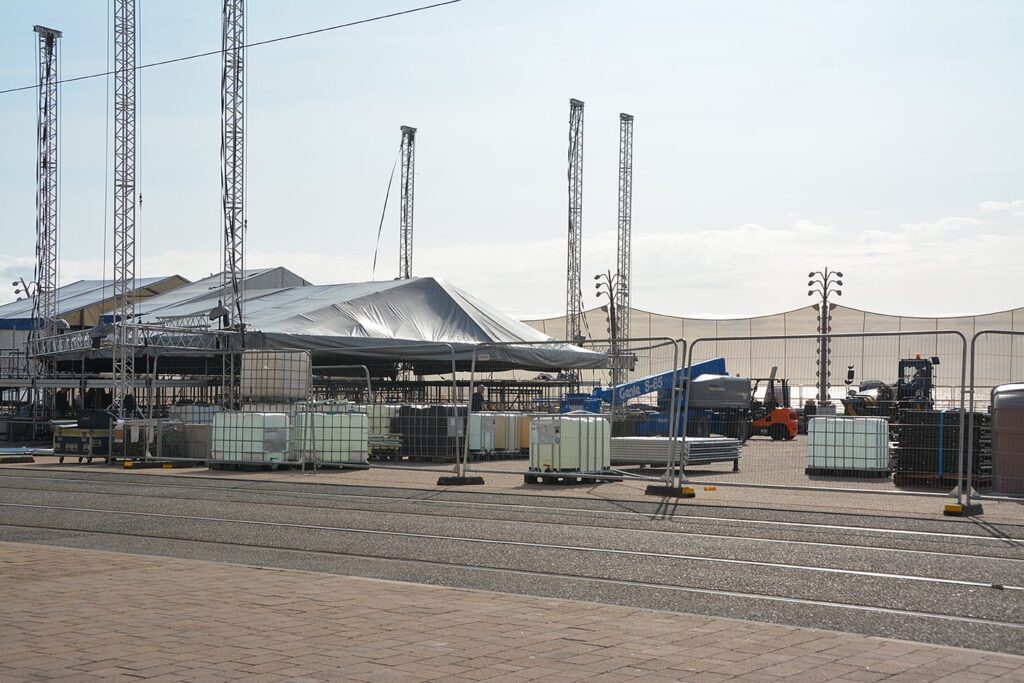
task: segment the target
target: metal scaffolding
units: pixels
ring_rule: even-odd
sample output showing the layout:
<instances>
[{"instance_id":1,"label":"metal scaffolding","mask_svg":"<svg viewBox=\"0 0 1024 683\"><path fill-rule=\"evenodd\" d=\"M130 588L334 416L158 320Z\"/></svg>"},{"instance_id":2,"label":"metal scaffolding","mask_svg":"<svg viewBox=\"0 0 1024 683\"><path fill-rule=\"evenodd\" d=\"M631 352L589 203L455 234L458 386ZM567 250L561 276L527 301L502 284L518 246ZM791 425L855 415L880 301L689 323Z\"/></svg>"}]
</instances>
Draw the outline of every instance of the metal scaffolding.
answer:
<instances>
[{"instance_id":1,"label":"metal scaffolding","mask_svg":"<svg viewBox=\"0 0 1024 683\"><path fill-rule=\"evenodd\" d=\"M631 273L631 217L632 207L633 115L620 113L618 208L617 273L616 310L618 339L629 339Z\"/></svg>"},{"instance_id":2,"label":"metal scaffolding","mask_svg":"<svg viewBox=\"0 0 1024 683\"><path fill-rule=\"evenodd\" d=\"M223 0L223 15L222 136L221 140L223 225L223 305L227 312L228 328L240 329L244 323L244 240L246 225L244 206L244 173L245 169L244 124L245 107L244 94L244 0Z\"/></svg>"},{"instance_id":3,"label":"metal scaffolding","mask_svg":"<svg viewBox=\"0 0 1024 683\"><path fill-rule=\"evenodd\" d=\"M568 243L566 297L566 339L573 342L582 338L581 329L582 307L581 274L583 152L583 116L584 102L570 98L569 140L568 153Z\"/></svg>"},{"instance_id":4,"label":"metal scaffolding","mask_svg":"<svg viewBox=\"0 0 1024 683\"><path fill-rule=\"evenodd\" d=\"M58 85L59 77L58 40L62 35L61 31L37 25L33 29L38 35L38 65L39 103L37 127L37 189L35 291L32 316L34 323L30 338L51 336L54 332L57 313L58 261L58 162Z\"/></svg>"},{"instance_id":5,"label":"metal scaffolding","mask_svg":"<svg viewBox=\"0 0 1024 683\"><path fill-rule=\"evenodd\" d=\"M113 353L113 402L121 413L125 413L125 398L133 394L135 337L133 323L134 313L135 267L136 117L136 0L114 0L114 197L113 215L114 229L113 260L114 266L113 289L115 308L115 319Z\"/></svg>"},{"instance_id":6,"label":"metal scaffolding","mask_svg":"<svg viewBox=\"0 0 1024 683\"><path fill-rule=\"evenodd\" d=\"M400 266L399 279L408 279L412 277L413 235L414 205L415 141L416 128L402 125L401 130L402 135L401 144L401 189L400 212Z\"/></svg>"}]
</instances>

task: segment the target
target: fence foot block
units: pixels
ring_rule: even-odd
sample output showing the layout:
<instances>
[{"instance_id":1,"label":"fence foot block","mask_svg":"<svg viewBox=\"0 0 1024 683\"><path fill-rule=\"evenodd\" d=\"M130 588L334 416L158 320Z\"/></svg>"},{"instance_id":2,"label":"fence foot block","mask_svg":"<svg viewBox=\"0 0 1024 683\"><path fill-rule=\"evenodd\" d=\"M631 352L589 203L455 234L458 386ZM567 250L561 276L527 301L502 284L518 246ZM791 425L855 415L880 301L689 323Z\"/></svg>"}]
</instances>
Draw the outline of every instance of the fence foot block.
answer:
<instances>
[{"instance_id":1,"label":"fence foot block","mask_svg":"<svg viewBox=\"0 0 1024 683\"><path fill-rule=\"evenodd\" d=\"M942 513L946 516L974 516L983 514L983 505L976 503L969 504L946 504Z\"/></svg>"},{"instance_id":2,"label":"fence foot block","mask_svg":"<svg viewBox=\"0 0 1024 683\"><path fill-rule=\"evenodd\" d=\"M0 456L0 464L34 463L35 461L34 457L22 455L16 456Z\"/></svg>"},{"instance_id":3,"label":"fence foot block","mask_svg":"<svg viewBox=\"0 0 1024 683\"><path fill-rule=\"evenodd\" d=\"M443 476L438 479L437 485L440 486L477 485L482 485L485 483L483 477L477 476L469 476L465 477L453 476Z\"/></svg>"},{"instance_id":4,"label":"fence foot block","mask_svg":"<svg viewBox=\"0 0 1024 683\"><path fill-rule=\"evenodd\" d=\"M645 495L680 498L694 498L696 494L694 489L689 486L684 486L679 488L663 485L648 485L645 491Z\"/></svg>"}]
</instances>

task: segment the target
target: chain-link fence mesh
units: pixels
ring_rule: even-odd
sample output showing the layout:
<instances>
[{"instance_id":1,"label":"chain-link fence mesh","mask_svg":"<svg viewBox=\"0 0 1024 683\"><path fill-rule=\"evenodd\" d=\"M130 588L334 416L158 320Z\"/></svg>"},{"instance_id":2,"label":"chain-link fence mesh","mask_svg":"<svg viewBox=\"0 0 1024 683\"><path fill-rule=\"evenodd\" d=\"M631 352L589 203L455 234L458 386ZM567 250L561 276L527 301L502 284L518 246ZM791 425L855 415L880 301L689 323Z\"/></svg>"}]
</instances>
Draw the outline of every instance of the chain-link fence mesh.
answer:
<instances>
[{"instance_id":1,"label":"chain-link fence mesh","mask_svg":"<svg viewBox=\"0 0 1024 683\"><path fill-rule=\"evenodd\" d=\"M588 352L590 368L525 368L502 350L507 347L528 348L529 344L482 344L474 351L469 379L474 388L469 404L467 442L461 463L466 471L478 474L496 473L521 475L529 484L550 481L567 483L628 478L664 478L673 454L673 424L668 418L673 400L673 378L678 376L679 344L671 339L638 339L625 341L585 341L577 345ZM620 381L615 392L611 384L613 377Z\"/></svg>"},{"instance_id":2,"label":"chain-link fence mesh","mask_svg":"<svg viewBox=\"0 0 1024 683\"><path fill-rule=\"evenodd\" d=\"M972 497L1024 497L1024 331L1006 331L984 330L976 333L971 341L971 354L968 426L970 437L967 444L967 461L969 469L968 503Z\"/></svg>"},{"instance_id":3,"label":"chain-link fence mesh","mask_svg":"<svg viewBox=\"0 0 1024 683\"><path fill-rule=\"evenodd\" d=\"M697 443L687 444L686 477L701 483L829 488L892 492L903 490L946 493L962 484L961 472L965 339L957 332L873 334L833 333L824 340L829 353L821 354L821 336L783 336L734 339L701 339L691 342L690 358L694 367L681 402L687 435L718 440L733 439L742 443L739 469L699 463L692 456ZM701 366L714 363L717 358L725 365L701 376ZM813 377L799 368L817 368Z\"/></svg>"}]
</instances>

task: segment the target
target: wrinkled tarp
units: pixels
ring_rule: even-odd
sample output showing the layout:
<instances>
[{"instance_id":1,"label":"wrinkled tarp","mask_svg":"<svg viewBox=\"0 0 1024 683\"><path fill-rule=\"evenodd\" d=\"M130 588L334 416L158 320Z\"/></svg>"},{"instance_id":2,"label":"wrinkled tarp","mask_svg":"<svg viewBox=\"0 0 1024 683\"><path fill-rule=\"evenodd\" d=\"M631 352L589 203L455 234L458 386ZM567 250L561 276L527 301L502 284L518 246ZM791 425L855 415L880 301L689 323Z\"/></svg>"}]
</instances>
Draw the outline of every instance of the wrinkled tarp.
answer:
<instances>
[{"instance_id":1,"label":"wrinkled tarp","mask_svg":"<svg viewBox=\"0 0 1024 683\"><path fill-rule=\"evenodd\" d=\"M113 283L109 280L81 280L58 287L57 292L58 312L56 317L63 317L76 310L99 304L113 297ZM0 306L0 329L10 329L29 330L34 328L35 323L32 317L33 298L25 298ZM136 278L136 290L144 290L148 287L158 284L175 276L159 276L161 277Z\"/></svg>"},{"instance_id":2,"label":"wrinkled tarp","mask_svg":"<svg viewBox=\"0 0 1024 683\"><path fill-rule=\"evenodd\" d=\"M438 278L423 277L404 280L251 290L245 292L245 349L303 349L334 362L374 361L380 364L397 361L412 361L418 369L433 368L435 372L450 372L453 354L459 370L467 370L472 357L472 349L486 343L477 358L480 371L511 369L547 370L607 368L608 360L606 354L559 342ZM172 304L165 307L152 306L141 322L160 325L160 317L204 315L217 303L215 292L183 301L173 296L163 297ZM154 347L145 350L145 356L200 355L204 352ZM109 357L109 348L65 355L89 358ZM165 333L169 343L173 343L174 332Z\"/></svg>"},{"instance_id":3,"label":"wrinkled tarp","mask_svg":"<svg viewBox=\"0 0 1024 683\"><path fill-rule=\"evenodd\" d=\"M449 283L436 278L424 277L401 280L296 288L267 293L246 304L246 323L254 331L246 334L246 348L296 348L339 353L355 358L451 362L453 349L460 367L471 360L472 348L481 343L496 344L480 352L487 358L477 357L481 366L494 367L501 365L528 369L603 368L607 366L607 355L566 344L555 343L551 338L512 318Z\"/></svg>"}]
</instances>

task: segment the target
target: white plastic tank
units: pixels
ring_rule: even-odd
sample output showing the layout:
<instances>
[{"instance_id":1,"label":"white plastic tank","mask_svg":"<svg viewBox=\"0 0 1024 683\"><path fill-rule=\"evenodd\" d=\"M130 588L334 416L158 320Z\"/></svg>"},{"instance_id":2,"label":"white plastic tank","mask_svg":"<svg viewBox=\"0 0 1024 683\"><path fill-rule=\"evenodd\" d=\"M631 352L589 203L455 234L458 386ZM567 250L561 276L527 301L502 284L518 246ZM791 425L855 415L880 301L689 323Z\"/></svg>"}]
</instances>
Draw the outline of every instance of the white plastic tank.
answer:
<instances>
[{"instance_id":1,"label":"white plastic tank","mask_svg":"<svg viewBox=\"0 0 1024 683\"><path fill-rule=\"evenodd\" d=\"M564 471L603 472L611 468L611 434L610 423L603 417L588 413L584 414L567 413L553 416L535 416L530 423L530 445L529 468L536 471Z\"/></svg>"},{"instance_id":2,"label":"white plastic tank","mask_svg":"<svg viewBox=\"0 0 1024 683\"><path fill-rule=\"evenodd\" d=\"M259 351L245 351L242 356L240 383L241 397L253 399L306 399L312 382L311 358L308 351Z\"/></svg>"},{"instance_id":3,"label":"white plastic tank","mask_svg":"<svg viewBox=\"0 0 1024 683\"><path fill-rule=\"evenodd\" d=\"M477 412L479 413L471 413L469 417L469 450L477 452L491 452L495 450L495 417L494 413Z\"/></svg>"},{"instance_id":4,"label":"white plastic tank","mask_svg":"<svg viewBox=\"0 0 1024 683\"><path fill-rule=\"evenodd\" d=\"M510 453L519 451L519 414L510 412L504 412L500 413L494 413L495 425L495 451L502 452Z\"/></svg>"},{"instance_id":5,"label":"white plastic tank","mask_svg":"<svg viewBox=\"0 0 1024 683\"><path fill-rule=\"evenodd\" d=\"M367 414L369 419L369 433L376 435L384 435L392 433L392 419L398 417L399 411L399 406L395 405L381 404L357 404L352 407L352 411L361 412Z\"/></svg>"},{"instance_id":6,"label":"white plastic tank","mask_svg":"<svg viewBox=\"0 0 1024 683\"><path fill-rule=\"evenodd\" d=\"M844 470L881 471L889 469L888 419L880 417L844 417L814 416L808 422L808 456L807 467L811 470Z\"/></svg>"},{"instance_id":7,"label":"white plastic tank","mask_svg":"<svg viewBox=\"0 0 1024 683\"><path fill-rule=\"evenodd\" d=\"M358 413L315 413L301 412L294 415L291 435L292 449L297 449L302 457L313 458L325 464L367 463L369 431L369 421L366 414Z\"/></svg>"},{"instance_id":8,"label":"white plastic tank","mask_svg":"<svg viewBox=\"0 0 1024 683\"><path fill-rule=\"evenodd\" d=\"M281 413L222 412L215 415L212 440L212 460L217 461L244 463L280 463L290 461L288 415Z\"/></svg>"},{"instance_id":9,"label":"white plastic tank","mask_svg":"<svg viewBox=\"0 0 1024 683\"><path fill-rule=\"evenodd\" d=\"M200 424L209 425L213 423L214 415L222 410L220 406L211 405L189 404L183 404L179 405L173 405L168 408L168 418L178 420L185 424Z\"/></svg>"}]
</instances>

